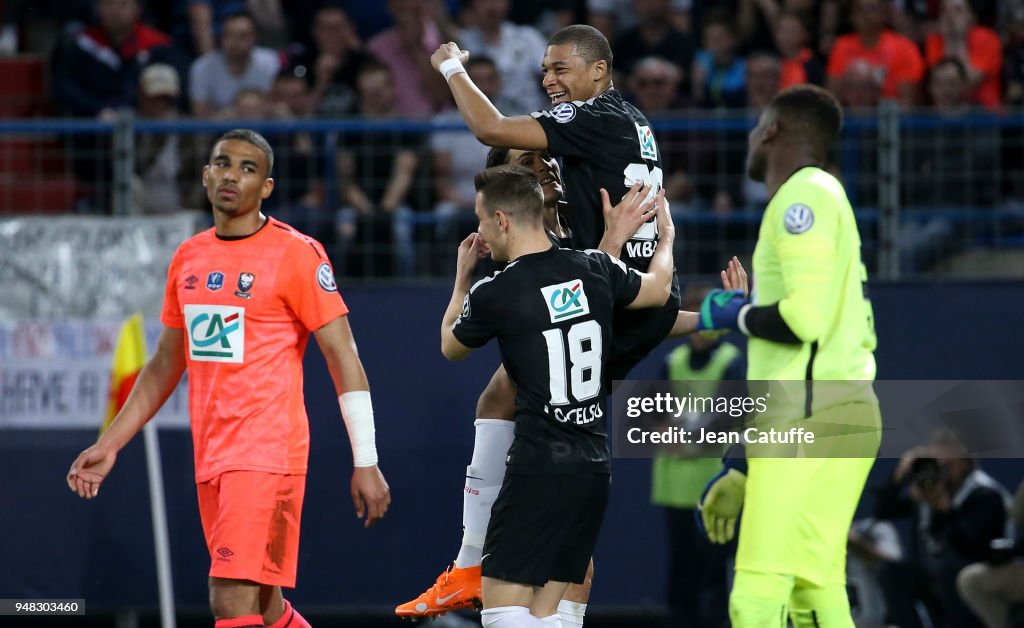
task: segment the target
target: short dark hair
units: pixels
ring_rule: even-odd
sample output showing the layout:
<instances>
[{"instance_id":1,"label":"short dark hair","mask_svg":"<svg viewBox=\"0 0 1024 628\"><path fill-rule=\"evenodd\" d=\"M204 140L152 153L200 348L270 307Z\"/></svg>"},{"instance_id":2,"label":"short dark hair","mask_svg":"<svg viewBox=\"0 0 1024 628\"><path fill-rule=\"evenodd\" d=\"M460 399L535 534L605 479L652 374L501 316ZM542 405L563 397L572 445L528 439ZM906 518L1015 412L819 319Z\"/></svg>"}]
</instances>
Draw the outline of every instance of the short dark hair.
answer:
<instances>
[{"instance_id":1,"label":"short dark hair","mask_svg":"<svg viewBox=\"0 0 1024 628\"><path fill-rule=\"evenodd\" d=\"M233 140L238 140L247 142L258 148L265 154L267 162L267 177L269 177L273 169L274 157L273 151L268 141L259 133L251 129L240 128L231 130L221 135L213 144L214 147L222 141Z\"/></svg>"},{"instance_id":2,"label":"short dark hair","mask_svg":"<svg viewBox=\"0 0 1024 628\"><path fill-rule=\"evenodd\" d=\"M377 72L382 72L392 76L392 71L390 67L382 62L374 58L368 58L360 63L356 73L357 79L365 75Z\"/></svg>"},{"instance_id":3,"label":"short dark hair","mask_svg":"<svg viewBox=\"0 0 1024 628\"><path fill-rule=\"evenodd\" d=\"M832 144L838 136L842 127L843 117L842 109L834 95L826 89L808 84L800 84L784 89L775 96L769 105L769 109L774 111L781 123L780 128L784 131L790 131L802 135L814 145L814 150L822 159L826 157Z\"/></svg>"},{"instance_id":4,"label":"short dark hair","mask_svg":"<svg viewBox=\"0 0 1024 628\"><path fill-rule=\"evenodd\" d=\"M509 215L517 217L525 222L539 222L542 216L544 200L543 191L534 174L522 166L508 164L485 169L475 176L474 183L477 191L483 195L486 209L490 215L499 209Z\"/></svg>"},{"instance_id":5,"label":"short dark hair","mask_svg":"<svg viewBox=\"0 0 1024 628\"><path fill-rule=\"evenodd\" d=\"M252 13L244 9L232 12L226 15L221 21L222 25L230 20L239 19L247 19L253 27L256 28L256 20Z\"/></svg>"},{"instance_id":6,"label":"short dark hair","mask_svg":"<svg viewBox=\"0 0 1024 628\"><path fill-rule=\"evenodd\" d=\"M493 69L498 70L495 60L491 57L486 55L478 55L476 56L471 56L465 65L466 70L475 65L488 65Z\"/></svg>"},{"instance_id":7,"label":"short dark hair","mask_svg":"<svg viewBox=\"0 0 1024 628\"><path fill-rule=\"evenodd\" d=\"M570 44L575 46L578 54L589 64L604 60L610 69L613 61L613 54L607 38L597 29L589 25L575 24L563 28L554 34L548 42L549 46Z\"/></svg>"},{"instance_id":8,"label":"short dark hair","mask_svg":"<svg viewBox=\"0 0 1024 628\"><path fill-rule=\"evenodd\" d=\"M489 151L486 158L485 168L492 168L498 166L507 164L509 160L510 149L506 147L492 147Z\"/></svg>"},{"instance_id":9,"label":"short dark hair","mask_svg":"<svg viewBox=\"0 0 1024 628\"><path fill-rule=\"evenodd\" d=\"M969 78L967 70L961 59L946 56L938 61L929 68L929 78L939 69L944 66L951 66L955 68L960 76L961 80L967 81Z\"/></svg>"}]
</instances>

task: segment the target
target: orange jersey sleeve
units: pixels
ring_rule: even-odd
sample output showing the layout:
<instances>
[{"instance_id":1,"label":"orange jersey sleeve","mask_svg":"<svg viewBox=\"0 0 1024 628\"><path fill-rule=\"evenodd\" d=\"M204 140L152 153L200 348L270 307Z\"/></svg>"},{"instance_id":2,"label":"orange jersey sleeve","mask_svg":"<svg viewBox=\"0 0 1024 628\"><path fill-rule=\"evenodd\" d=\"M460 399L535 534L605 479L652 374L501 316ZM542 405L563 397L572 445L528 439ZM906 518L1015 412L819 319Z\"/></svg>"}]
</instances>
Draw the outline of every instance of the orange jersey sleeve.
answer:
<instances>
[{"instance_id":1,"label":"orange jersey sleeve","mask_svg":"<svg viewBox=\"0 0 1024 628\"><path fill-rule=\"evenodd\" d=\"M191 284L185 283L188 278L179 277L178 264L180 246L173 256L168 268L165 292L161 315L161 321L166 327L180 329L184 327L184 323L181 308L178 301L178 283L182 282L185 289L195 289L194 285L198 282L198 278L191 280Z\"/></svg>"},{"instance_id":2,"label":"orange jersey sleeve","mask_svg":"<svg viewBox=\"0 0 1024 628\"><path fill-rule=\"evenodd\" d=\"M286 303L295 315L309 331L315 331L327 323L348 313L348 309L338 291L333 269L321 244L296 232L295 240L287 257L289 261L287 271L279 274L279 289Z\"/></svg>"},{"instance_id":3,"label":"orange jersey sleeve","mask_svg":"<svg viewBox=\"0 0 1024 628\"><path fill-rule=\"evenodd\" d=\"M857 35L845 35L837 38L829 57L826 71L828 76L833 78L842 76L845 72L855 53L855 39L851 39Z\"/></svg>"}]
</instances>

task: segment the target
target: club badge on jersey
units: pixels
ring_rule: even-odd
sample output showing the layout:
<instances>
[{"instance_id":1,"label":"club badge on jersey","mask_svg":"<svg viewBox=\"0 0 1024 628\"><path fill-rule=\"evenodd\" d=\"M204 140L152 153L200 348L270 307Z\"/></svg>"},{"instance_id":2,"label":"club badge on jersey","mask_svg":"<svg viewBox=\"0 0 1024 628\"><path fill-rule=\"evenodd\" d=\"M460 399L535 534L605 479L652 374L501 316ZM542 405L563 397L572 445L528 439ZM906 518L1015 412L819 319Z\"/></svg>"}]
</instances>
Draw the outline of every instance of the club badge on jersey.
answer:
<instances>
[{"instance_id":1,"label":"club badge on jersey","mask_svg":"<svg viewBox=\"0 0 1024 628\"><path fill-rule=\"evenodd\" d=\"M252 273L246 272L242 272L239 276L237 284L237 289L234 294L238 297L247 299L252 297L251 291L256 276Z\"/></svg>"}]
</instances>

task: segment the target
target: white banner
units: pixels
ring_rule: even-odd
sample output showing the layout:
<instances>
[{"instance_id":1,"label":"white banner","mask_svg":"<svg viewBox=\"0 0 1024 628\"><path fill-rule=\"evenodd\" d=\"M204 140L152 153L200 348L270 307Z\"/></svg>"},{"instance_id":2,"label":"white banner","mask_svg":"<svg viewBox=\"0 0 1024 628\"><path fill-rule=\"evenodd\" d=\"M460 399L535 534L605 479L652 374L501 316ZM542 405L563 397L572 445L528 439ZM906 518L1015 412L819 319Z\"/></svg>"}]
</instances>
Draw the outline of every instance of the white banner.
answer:
<instances>
[{"instance_id":1,"label":"white banner","mask_svg":"<svg viewBox=\"0 0 1024 628\"><path fill-rule=\"evenodd\" d=\"M0 322L0 428L73 428L98 429L104 420L110 384L112 355L122 320L39 322L35 321ZM158 427L188 428L187 387L184 379L155 418ZM147 347L152 353L162 326L156 318L147 320L145 327Z\"/></svg>"},{"instance_id":2,"label":"white banner","mask_svg":"<svg viewBox=\"0 0 1024 628\"><path fill-rule=\"evenodd\" d=\"M92 217L78 216L38 217L34 216L0 219L0 320L15 321L29 318L64 319L123 318L139 310L150 317L158 316L162 301L167 268L176 246L195 233L198 217L194 212L154 217Z\"/></svg>"}]
</instances>

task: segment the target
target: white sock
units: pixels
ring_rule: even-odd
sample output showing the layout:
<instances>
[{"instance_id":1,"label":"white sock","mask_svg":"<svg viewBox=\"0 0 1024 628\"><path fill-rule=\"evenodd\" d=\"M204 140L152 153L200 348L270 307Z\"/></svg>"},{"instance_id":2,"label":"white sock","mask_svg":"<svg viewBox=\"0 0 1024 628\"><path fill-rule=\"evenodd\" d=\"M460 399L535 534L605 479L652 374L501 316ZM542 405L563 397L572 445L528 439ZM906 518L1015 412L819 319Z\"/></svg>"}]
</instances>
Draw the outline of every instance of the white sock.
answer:
<instances>
[{"instance_id":1,"label":"white sock","mask_svg":"<svg viewBox=\"0 0 1024 628\"><path fill-rule=\"evenodd\" d=\"M492 507L502 484L506 468L506 457L514 437L514 421L494 419L476 419L474 448L470 464L467 468L464 496L463 521L464 534L461 547L454 564L459 568L480 566L483 545Z\"/></svg>"},{"instance_id":2,"label":"white sock","mask_svg":"<svg viewBox=\"0 0 1024 628\"><path fill-rule=\"evenodd\" d=\"M550 624L531 615L527 607L519 606L507 606L481 610L481 621L483 628L497 627L502 628L549 628Z\"/></svg>"},{"instance_id":3,"label":"white sock","mask_svg":"<svg viewBox=\"0 0 1024 628\"><path fill-rule=\"evenodd\" d=\"M561 619L559 614L555 614L550 616L546 617L541 620L544 625L549 627L562 628L563 626Z\"/></svg>"},{"instance_id":4,"label":"white sock","mask_svg":"<svg viewBox=\"0 0 1024 628\"><path fill-rule=\"evenodd\" d=\"M566 628L581 628L584 624L584 620L587 604L565 600L561 600L557 608L562 624Z\"/></svg>"}]
</instances>

